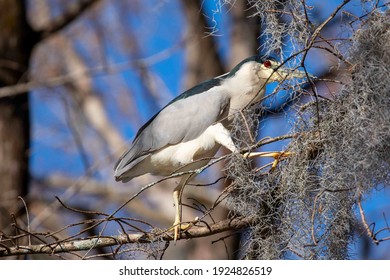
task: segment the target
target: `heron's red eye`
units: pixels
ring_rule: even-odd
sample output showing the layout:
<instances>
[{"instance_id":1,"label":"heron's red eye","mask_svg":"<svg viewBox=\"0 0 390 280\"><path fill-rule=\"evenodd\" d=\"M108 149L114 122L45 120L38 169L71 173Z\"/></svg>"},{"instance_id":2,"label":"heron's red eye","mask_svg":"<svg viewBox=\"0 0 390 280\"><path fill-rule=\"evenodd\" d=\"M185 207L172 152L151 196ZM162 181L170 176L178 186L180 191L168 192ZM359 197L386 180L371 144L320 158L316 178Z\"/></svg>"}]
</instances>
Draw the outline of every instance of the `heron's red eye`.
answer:
<instances>
[{"instance_id":1,"label":"heron's red eye","mask_svg":"<svg viewBox=\"0 0 390 280\"><path fill-rule=\"evenodd\" d=\"M266 60L263 64L266 68L270 68L271 66L271 62L268 60Z\"/></svg>"}]
</instances>

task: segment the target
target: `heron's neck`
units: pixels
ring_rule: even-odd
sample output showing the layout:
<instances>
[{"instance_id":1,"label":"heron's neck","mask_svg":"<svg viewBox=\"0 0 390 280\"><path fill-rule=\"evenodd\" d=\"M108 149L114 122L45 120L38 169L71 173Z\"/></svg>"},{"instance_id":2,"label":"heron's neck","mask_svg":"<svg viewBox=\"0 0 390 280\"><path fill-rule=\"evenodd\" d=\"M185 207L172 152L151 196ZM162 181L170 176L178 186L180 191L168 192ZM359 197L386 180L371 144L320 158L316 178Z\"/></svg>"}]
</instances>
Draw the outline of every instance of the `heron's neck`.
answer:
<instances>
[{"instance_id":1,"label":"heron's neck","mask_svg":"<svg viewBox=\"0 0 390 280\"><path fill-rule=\"evenodd\" d=\"M224 91L229 96L230 100L230 110L240 110L249 105L257 102L264 97L266 82L267 80L261 79L254 75L253 76L241 74L226 80L223 85Z\"/></svg>"}]
</instances>

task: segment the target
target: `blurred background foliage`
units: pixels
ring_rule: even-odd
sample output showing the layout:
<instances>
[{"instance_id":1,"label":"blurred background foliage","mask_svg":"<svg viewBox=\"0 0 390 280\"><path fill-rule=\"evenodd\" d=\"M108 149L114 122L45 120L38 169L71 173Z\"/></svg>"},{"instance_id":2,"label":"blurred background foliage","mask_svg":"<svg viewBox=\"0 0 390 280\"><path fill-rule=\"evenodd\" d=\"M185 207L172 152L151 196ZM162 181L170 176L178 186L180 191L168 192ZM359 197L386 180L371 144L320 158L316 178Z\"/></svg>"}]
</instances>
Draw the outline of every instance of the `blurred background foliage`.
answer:
<instances>
[{"instance_id":1,"label":"blurred background foliage","mask_svg":"<svg viewBox=\"0 0 390 280\"><path fill-rule=\"evenodd\" d=\"M0 225L2 240L11 235L20 233L12 224L37 232L54 232L69 225L93 218L87 213L76 213L64 208L54 197L58 196L66 205L79 209L111 213L143 186L157 179L147 175L136 179L125 185L115 183L113 177L113 164L134 136L140 126L169 101L186 89L204 80L227 72L242 59L257 53L272 53L283 60L300 50L307 43L316 27L324 23L343 1L275 1L159 0L24 0L0 0L0 112ZM314 84L317 93L331 99L340 92L350 70L339 54L347 54L349 40L371 14L385 12L388 1L348 1L326 25L320 33L325 42L305 53L305 66L307 71L324 80ZM276 90L278 94L266 100L259 118L259 130L257 138L274 137L289 133L294 125L298 105L314 100L312 93L313 88L306 85L305 94L299 98L291 94L291 87L281 90L275 85L268 89L269 94ZM183 259L229 259L241 257L239 248L245 235L231 232L205 238L181 241L165 250L164 258ZM120 211L119 216L136 218L160 228L168 228L174 217L171 195L175 179L170 179L146 191ZM384 185L368 193L363 202L366 218L371 227L386 228L382 233L389 233L386 216L390 212L389 191ZM378 247L368 238L362 224L353 228L356 242L348 244L346 255L354 259L390 259L389 242L382 242ZM187 204L195 208L205 204L209 208L228 184L227 180L221 180L209 187L187 187L184 196ZM224 175L224 163L210 167L194 181L199 184L212 183ZM95 236L104 230L104 235L118 234L122 230L114 223L107 226L88 229L80 236ZM153 249L134 248L124 257L137 258L154 258ZM80 224L59 232L57 238L65 238L84 230L85 225ZM224 203L213 211L212 218L216 221L225 219L229 211ZM199 215L198 211L186 206L184 219L190 220ZM289 144L287 140L267 146L267 150L281 150ZM288 63L298 67L303 55L292 58ZM287 12L305 17L310 20L291 20ZM73 254L64 254L65 258L75 258ZM325 48L340 51L333 54ZM103 250L93 254L103 254L108 251ZM305 22L313 26L298 25ZM299 11L299 5L306 8Z\"/></svg>"}]
</instances>

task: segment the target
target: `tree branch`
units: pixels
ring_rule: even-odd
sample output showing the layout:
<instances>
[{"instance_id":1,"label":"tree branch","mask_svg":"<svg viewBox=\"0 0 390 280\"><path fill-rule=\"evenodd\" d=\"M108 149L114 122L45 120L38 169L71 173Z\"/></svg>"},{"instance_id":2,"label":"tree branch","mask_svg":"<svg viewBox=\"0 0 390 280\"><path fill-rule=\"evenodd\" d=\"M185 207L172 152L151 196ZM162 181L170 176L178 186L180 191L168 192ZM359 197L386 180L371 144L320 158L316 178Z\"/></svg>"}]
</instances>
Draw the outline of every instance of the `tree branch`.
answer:
<instances>
[{"instance_id":1,"label":"tree branch","mask_svg":"<svg viewBox=\"0 0 390 280\"><path fill-rule=\"evenodd\" d=\"M35 254L50 254L65 253L79 251L85 251L98 248L136 243L149 243L157 241L155 240L168 241L173 241L173 235L165 231L159 233L137 234L121 234L112 236L90 237L82 239L59 242L51 244L43 244L24 246L4 247L0 246L0 257L5 257L9 256ZM205 237L232 230L237 230L245 228L256 222L257 217L237 217L239 218L227 219L214 224L200 227L194 226L187 231L181 233L179 239L189 239Z\"/></svg>"},{"instance_id":2,"label":"tree branch","mask_svg":"<svg viewBox=\"0 0 390 280\"><path fill-rule=\"evenodd\" d=\"M50 22L50 24L41 30L41 40L42 40L60 31L68 26L75 20L84 12L89 9L93 5L101 0L83 0L75 3L69 6L69 7L65 13L54 20Z\"/></svg>"},{"instance_id":3,"label":"tree branch","mask_svg":"<svg viewBox=\"0 0 390 280\"><path fill-rule=\"evenodd\" d=\"M375 235L368 224L365 217L364 211L362 205L362 195L359 191L357 202L359 209L359 211L361 216L361 220L368 237L372 240L374 244L378 245L379 243L379 241L377 240Z\"/></svg>"}]
</instances>

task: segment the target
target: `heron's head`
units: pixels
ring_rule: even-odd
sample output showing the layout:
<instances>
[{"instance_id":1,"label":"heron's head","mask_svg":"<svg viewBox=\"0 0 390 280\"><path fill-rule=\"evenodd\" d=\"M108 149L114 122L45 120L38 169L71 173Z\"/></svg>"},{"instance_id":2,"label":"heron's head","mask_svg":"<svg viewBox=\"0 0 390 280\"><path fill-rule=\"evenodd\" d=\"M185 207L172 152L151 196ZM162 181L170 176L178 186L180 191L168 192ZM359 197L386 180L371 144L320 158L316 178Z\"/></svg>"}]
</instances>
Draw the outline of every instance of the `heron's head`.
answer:
<instances>
[{"instance_id":1,"label":"heron's head","mask_svg":"<svg viewBox=\"0 0 390 280\"><path fill-rule=\"evenodd\" d=\"M298 78L306 78L306 72L295 69L290 69L281 64L278 60L271 56L257 55L256 56L252 56L242 61L235 67L234 67L230 73L230 75L234 75L239 73L255 77L267 83L274 82L279 82L283 81L287 79Z\"/></svg>"}]
</instances>

